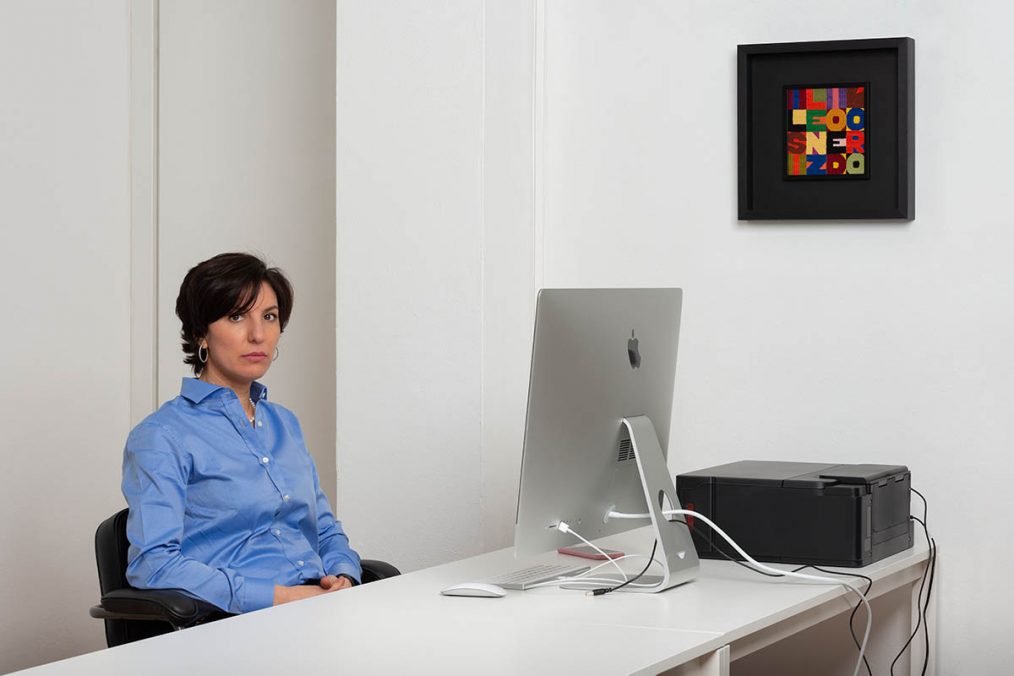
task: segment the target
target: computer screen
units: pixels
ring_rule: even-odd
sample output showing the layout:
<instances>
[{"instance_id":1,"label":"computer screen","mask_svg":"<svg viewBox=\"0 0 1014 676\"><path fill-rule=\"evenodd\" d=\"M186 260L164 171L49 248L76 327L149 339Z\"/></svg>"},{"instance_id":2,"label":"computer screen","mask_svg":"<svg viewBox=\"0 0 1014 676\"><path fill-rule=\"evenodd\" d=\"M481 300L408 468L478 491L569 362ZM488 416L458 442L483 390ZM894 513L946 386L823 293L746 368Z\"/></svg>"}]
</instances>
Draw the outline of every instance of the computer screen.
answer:
<instances>
[{"instance_id":1,"label":"computer screen","mask_svg":"<svg viewBox=\"0 0 1014 676\"><path fill-rule=\"evenodd\" d=\"M543 289L538 296L515 536L516 555L526 556L572 545L576 538L555 528L562 520L588 540L655 523L648 515L678 504L664 460L669 438L683 293L681 289ZM665 521L670 545L667 555L678 569L690 571L674 584L694 576L698 560L686 526ZM644 433L633 440L624 419L649 420L655 434ZM644 520L609 519L610 512L645 514ZM639 467L635 446L647 461ZM650 507L646 494L656 497L658 504Z\"/></svg>"}]
</instances>

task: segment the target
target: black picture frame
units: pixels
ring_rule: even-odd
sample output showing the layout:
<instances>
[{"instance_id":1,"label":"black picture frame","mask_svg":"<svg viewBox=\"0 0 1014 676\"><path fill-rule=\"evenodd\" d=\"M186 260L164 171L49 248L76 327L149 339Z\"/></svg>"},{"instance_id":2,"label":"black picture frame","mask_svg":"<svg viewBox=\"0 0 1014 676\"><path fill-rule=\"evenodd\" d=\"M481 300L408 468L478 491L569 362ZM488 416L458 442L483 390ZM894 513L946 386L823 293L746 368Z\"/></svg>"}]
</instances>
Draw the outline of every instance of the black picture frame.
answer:
<instances>
[{"instance_id":1,"label":"black picture frame","mask_svg":"<svg viewBox=\"0 0 1014 676\"><path fill-rule=\"evenodd\" d=\"M853 40L738 45L738 214L739 220L914 219L914 39L906 37ZM868 139L870 170L865 180L786 180L785 119L786 113L785 88L803 83L851 83L868 82Z\"/></svg>"}]
</instances>

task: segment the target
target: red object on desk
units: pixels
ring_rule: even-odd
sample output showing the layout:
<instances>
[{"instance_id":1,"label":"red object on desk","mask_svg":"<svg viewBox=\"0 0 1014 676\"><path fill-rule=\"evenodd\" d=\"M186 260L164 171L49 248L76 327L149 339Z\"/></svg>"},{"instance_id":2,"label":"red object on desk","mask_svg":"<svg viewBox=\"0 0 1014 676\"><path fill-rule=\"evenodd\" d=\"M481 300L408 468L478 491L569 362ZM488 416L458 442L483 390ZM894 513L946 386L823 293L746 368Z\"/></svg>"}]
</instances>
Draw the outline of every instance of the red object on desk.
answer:
<instances>
[{"instance_id":1,"label":"red object on desk","mask_svg":"<svg viewBox=\"0 0 1014 676\"><path fill-rule=\"evenodd\" d=\"M562 547L557 550L560 554L575 556L588 559L597 560L617 559L625 555L621 551L606 549L601 549L608 556L604 556L593 548L586 546L575 546L573 547Z\"/></svg>"}]
</instances>

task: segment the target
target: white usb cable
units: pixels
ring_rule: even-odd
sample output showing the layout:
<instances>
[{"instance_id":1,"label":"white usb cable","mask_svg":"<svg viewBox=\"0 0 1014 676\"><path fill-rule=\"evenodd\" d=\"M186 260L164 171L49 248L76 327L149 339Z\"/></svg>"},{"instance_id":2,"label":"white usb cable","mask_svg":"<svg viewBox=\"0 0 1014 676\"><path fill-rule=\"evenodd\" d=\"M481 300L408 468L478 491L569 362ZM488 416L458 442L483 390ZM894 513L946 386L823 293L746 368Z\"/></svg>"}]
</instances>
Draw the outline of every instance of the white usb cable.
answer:
<instances>
[{"instance_id":1,"label":"white usb cable","mask_svg":"<svg viewBox=\"0 0 1014 676\"><path fill-rule=\"evenodd\" d=\"M624 582L628 581L627 575L615 560L601 549L575 531L564 521L560 521L557 526L557 529L564 533L572 534L578 538L584 543L592 548L598 553L604 557L613 564L622 577Z\"/></svg>"}]
</instances>

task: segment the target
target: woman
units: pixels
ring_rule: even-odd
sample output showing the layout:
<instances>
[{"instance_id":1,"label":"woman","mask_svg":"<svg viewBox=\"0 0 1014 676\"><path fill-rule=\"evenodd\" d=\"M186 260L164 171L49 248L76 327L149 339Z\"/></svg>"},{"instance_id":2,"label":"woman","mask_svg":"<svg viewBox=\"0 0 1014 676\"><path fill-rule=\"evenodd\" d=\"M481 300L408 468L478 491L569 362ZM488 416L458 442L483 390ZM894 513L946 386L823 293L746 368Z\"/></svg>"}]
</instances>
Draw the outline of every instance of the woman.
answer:
<instances>
[{"instance_id":1,"label":"woman","mask_svg":"<svg viewBox=\"0 0 1014 676\"><path fill-rule=\"evenodd\" d=\"M126 579L137 588L178 588L234 614L343 589L360 583L360 560L331 510L294 414L280 405L268 402L266 388L258 382L278 355L277 344L291 313L293 290L281 271L248 254L226 253L204 261L189 271L181 286L175 311L182 322L183 351L197 378L183 378L181 394L150 415L131 432L125 447L122 489L130 508L127 531L130 544Z\"/></svg>"}]
</instances>

